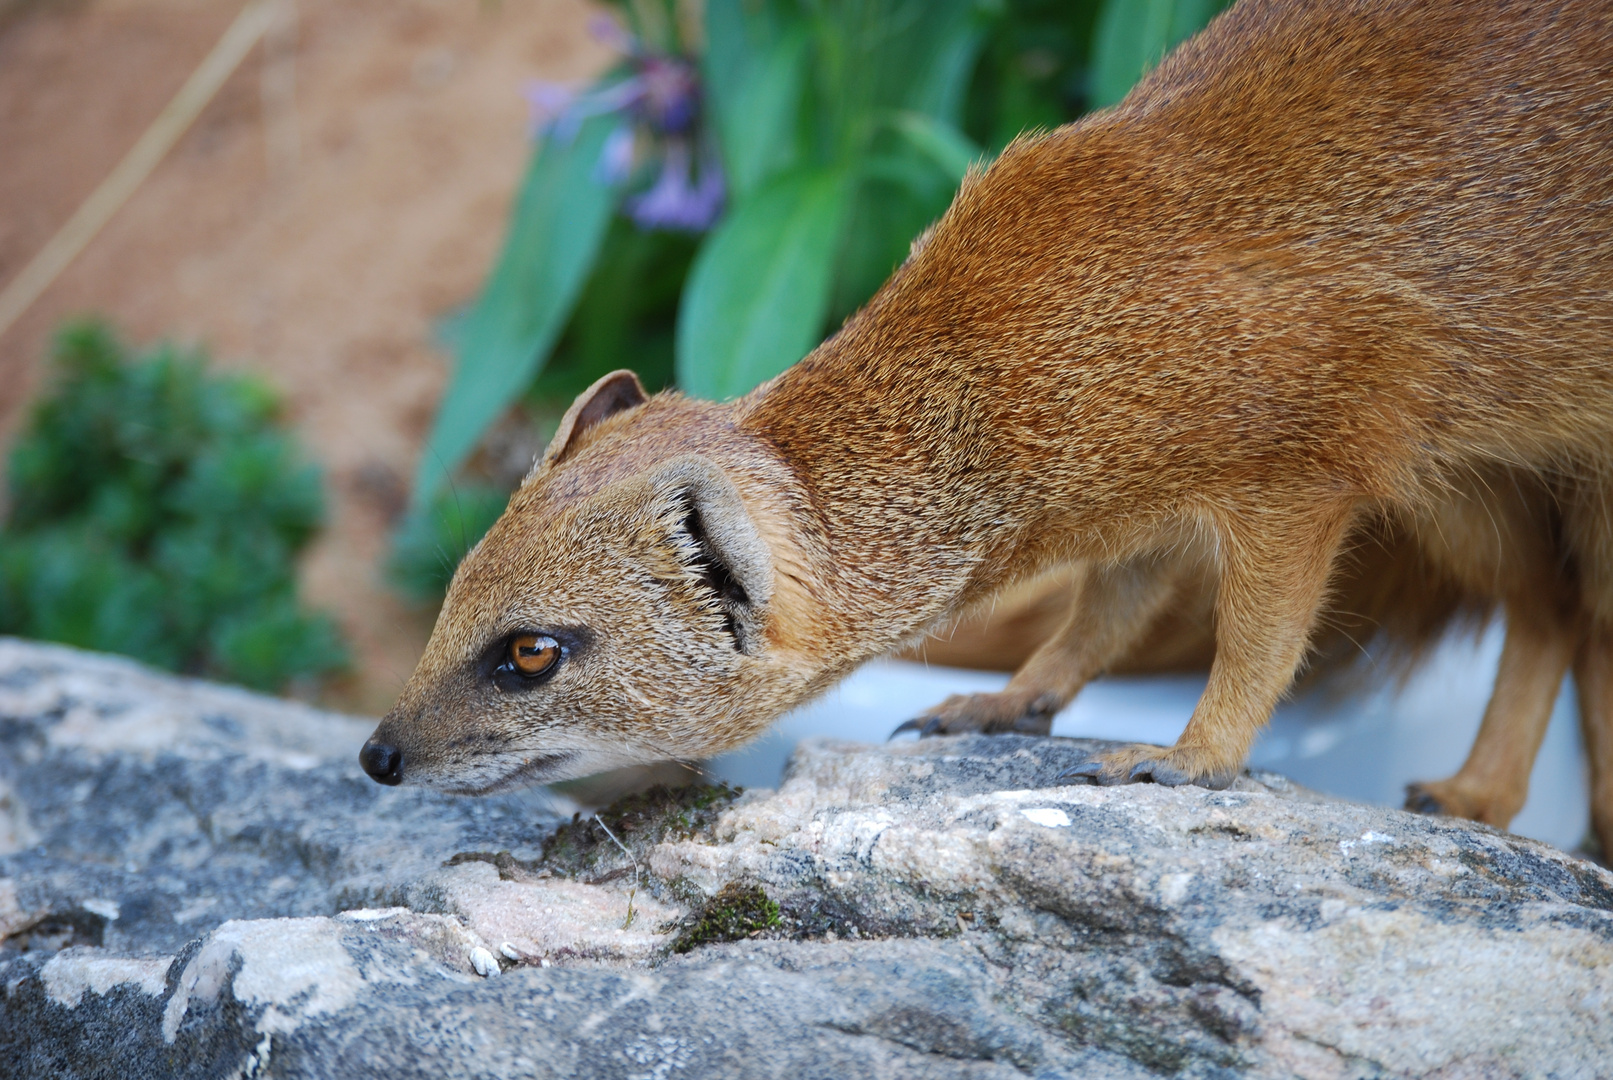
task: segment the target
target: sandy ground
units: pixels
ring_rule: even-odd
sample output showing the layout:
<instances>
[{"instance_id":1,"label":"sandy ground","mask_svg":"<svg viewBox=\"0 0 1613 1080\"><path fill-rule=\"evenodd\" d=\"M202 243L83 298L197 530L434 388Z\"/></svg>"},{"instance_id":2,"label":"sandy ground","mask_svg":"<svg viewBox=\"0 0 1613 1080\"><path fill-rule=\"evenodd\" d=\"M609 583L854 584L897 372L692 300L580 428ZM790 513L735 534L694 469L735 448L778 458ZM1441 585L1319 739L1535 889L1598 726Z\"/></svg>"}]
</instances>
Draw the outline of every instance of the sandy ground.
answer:
<instances>
[{"instance_id":1,"label":"sandy ground","mask_svg":"<svg viewBox=\"0 0 1613 1080\"><path fill-rule=\"evenodd\" d=\"M309 450L326 469L330 524L304 565L304 596L339 617L355 650L355 673L327 690L329 705L371 713L386 708L422 650L431 613L410 609L388 591L380 574L386 539L446 377L449 359L433 344L433 322L472 298L497 248L509 200L529 151L522 87L528 79L585 79L610 59L585 28L592 9L578 0L300 0L294 23L247 59L164 162L82 255L0 341L0 439L16 430L39 380L51 330L69 314L101 311L137 343L161 337L207 344L220 365L252 369L280 388ZM36 1L0 23L0 283L11 279L135 141L240 10L241 0L108 0L74 3Z\"/></svg>"}]
</instances>

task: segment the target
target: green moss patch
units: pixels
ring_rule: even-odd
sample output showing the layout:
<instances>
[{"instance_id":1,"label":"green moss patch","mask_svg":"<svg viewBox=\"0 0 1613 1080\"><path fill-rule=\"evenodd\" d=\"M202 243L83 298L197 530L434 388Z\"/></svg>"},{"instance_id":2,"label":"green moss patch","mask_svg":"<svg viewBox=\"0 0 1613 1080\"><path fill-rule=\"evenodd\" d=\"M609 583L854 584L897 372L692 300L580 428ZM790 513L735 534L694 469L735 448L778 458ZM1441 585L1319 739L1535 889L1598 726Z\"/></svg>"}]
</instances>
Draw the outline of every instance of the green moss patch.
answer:
<instances>
[{"instance_id":1,"label":"green moss patch","mask_svg":"<svg viewBox=\"0 0 1613 1080\"><path fill-rule=\"evenodd\" d=\"M716 785L690 785L673 788L660 785L627 796L594 815L574 817L571 823L561 825L545 844L539 864L554 873L594 881L608 875L616 877L632 865L617 841L640 860L658 843L709 837L719 816L740 793L740 789Z\"/></svg>"},{"instance_id":2,"label":"green moss patch","mask_svg":"<svg viewBox=\"0 0 1613 1080\"><path fill-rule=\"evenodd\" d=\"M445 862L446 866L481 860L496 867L502 880L527 880L555 876L568 877L592 884L603 884L636 875L635 859L640 868L650 849L661 842L710 838L719 815L743 790L720 785L691 785L673 788L659 785L627 796L594 815L575 815L570 823L562 824L546 841L538 859L520 860L507 851L460 852ZM646 876L642 884L656 892L656 882Z\"/></svg>"},{"instance_id":3,"label":"green moss patch","mask_svg":"<svg viewBox=\"0 0 1613 1080\"><path fill-rule=\"evenodd\" d=\"M781 926L780 907L760 886L731 883L709 901L674 944L673 951L682 954L702 945L741 940Z\"/></svg>"}]
</instances>

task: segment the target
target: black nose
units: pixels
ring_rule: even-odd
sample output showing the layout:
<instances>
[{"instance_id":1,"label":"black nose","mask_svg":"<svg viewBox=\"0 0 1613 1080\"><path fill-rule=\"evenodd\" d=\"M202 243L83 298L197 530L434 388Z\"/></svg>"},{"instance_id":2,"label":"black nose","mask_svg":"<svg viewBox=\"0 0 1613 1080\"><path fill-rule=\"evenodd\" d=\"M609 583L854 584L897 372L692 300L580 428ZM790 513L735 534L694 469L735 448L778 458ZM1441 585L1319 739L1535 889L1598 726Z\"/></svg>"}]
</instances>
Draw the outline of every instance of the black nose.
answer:
<instances>
[{"instance_id":1,"label":"black nose","mask_svg":"<svg viewBox=\"0 0 1613 1080\"><path fill-rule=\"evenodd\" d=\"M365 772L378 782L387 785L397 785L401 783L403 773L404 755L398 748L371 740L365 743L359 756L361 765Z\"/></svg>"}]
</instances>

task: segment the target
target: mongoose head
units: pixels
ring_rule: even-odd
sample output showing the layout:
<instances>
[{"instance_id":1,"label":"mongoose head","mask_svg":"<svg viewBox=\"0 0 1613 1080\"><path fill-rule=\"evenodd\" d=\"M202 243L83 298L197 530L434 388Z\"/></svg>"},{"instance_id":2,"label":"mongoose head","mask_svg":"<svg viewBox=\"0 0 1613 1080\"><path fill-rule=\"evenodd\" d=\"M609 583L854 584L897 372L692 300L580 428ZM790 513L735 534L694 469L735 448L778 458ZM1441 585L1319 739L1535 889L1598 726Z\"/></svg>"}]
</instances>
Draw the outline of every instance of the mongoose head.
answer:
<instances>
[{"instance_id":1,"label":"mongoose head","mask_svg":"<svg viewBox=\"0 0 1613 1080\"><path fill-rule=\"evenodd\" d=\"M585 391L565 416L551 444L492 529L460 563L419 667L360 754L365 770L380 783L417 783L458 793L479 794L584 775L627 764L705 756L743 742L814 690L817 682L782 630L777 609L789 605L788 565L779 493L789 491L788 471L729 423L730 407L664 394L648 400L633 374L617 371Z\"/></svg>"}]
</instances>

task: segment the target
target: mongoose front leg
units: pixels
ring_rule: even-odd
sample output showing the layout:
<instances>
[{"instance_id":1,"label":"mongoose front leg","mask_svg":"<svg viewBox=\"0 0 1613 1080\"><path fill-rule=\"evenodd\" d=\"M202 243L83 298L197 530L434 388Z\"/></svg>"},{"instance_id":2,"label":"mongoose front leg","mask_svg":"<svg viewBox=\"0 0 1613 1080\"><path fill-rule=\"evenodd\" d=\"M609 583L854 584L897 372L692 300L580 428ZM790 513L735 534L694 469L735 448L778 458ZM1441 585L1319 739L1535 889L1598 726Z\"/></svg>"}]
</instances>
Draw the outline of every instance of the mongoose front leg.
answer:
<instances>
[{"instance_id":1,"label":"mongoose front leg","mask_svg":"<svg viewBox=\"0 0 1613 1080\"><path fill-rule=\"evenodd\" d=\"M1230 785L1241 770L1251 744L1293 678L1305 654L1309 634L1325 595L1328 580L1351 516L1345 507L1324 507L1305 518L1257 530L1237 521L1220 532L1221 575L1217 599L1217 646L1207 686L1180 738L1171 748L1140 745L1101 755L1063 774L1107 785L1148 781L1174 786L1188 783L1219 789Z\"/></svg>"},{"instance_id":2,"label":"mongoose front leg","mask_svg":"<svg viewBox=\"0 0 1613 1080\"><path fill-rule=\"evenodd\" d=\"M1444 813L1505 828L1525 803L1531 770L1547 728L1562 680L1575 654L1577 642L1573 619L1520 602L1507 604L1507 631L1493 692L1473 747L1459 772L1445 780L1408 784L1405 808L1424 813Z\"/></svg>"},{"instance_id":3,"label":"mongoose front leg","mask_svg":"<svg viewBox=\"0 0 1613 1080\"><path fill-rule=\"evenodd\" d=\"M1613 627L1598 623L1585 636L1574 662L1574 670L1583 736L1591 768L1591 800L1592 826L1600 847L1600 855L1604 864L1613 865Z\"/></svg>"},{"instance_id":4,"label":"mongoose front leg","mask_svg":"<svg viewBox=\"0 0 1613 1080\"><path fill-rule=\"evenodd\" d=\"M972 732L1048 735L1054 717L1091 680L1134 647L1148 631L1176 591L1182 568L1179 561L1148 557L1109 566L1085 565L1077 576L1069 613L1062 627L1027 659L1001 692L952 695L934 709L897 727L891 736L917 730L921 737Z\"/></svg>"}]
</instances>

